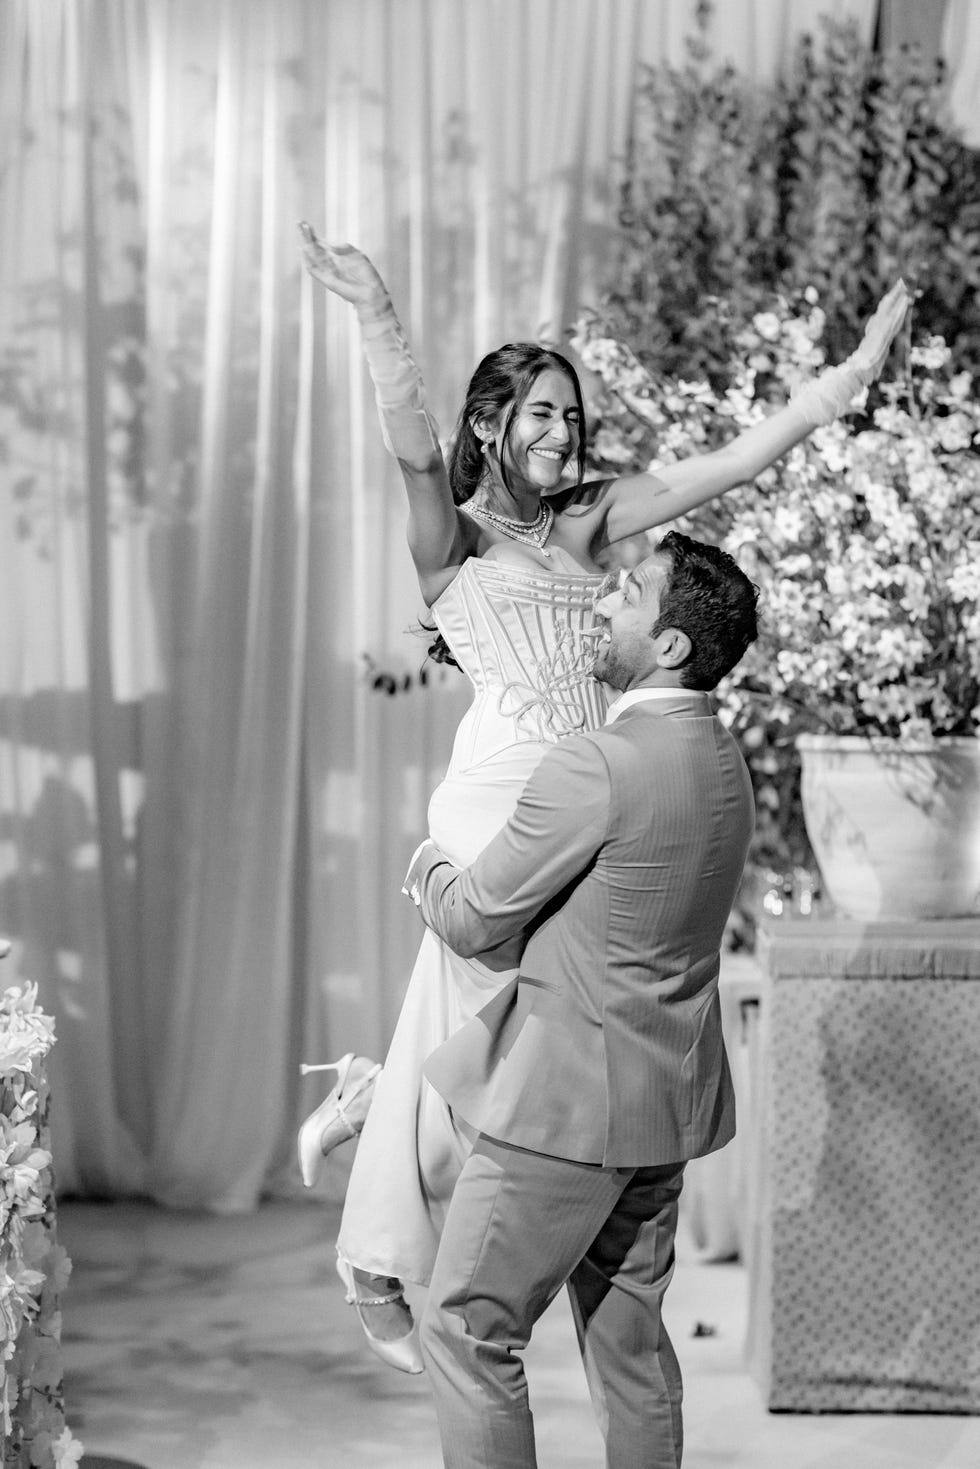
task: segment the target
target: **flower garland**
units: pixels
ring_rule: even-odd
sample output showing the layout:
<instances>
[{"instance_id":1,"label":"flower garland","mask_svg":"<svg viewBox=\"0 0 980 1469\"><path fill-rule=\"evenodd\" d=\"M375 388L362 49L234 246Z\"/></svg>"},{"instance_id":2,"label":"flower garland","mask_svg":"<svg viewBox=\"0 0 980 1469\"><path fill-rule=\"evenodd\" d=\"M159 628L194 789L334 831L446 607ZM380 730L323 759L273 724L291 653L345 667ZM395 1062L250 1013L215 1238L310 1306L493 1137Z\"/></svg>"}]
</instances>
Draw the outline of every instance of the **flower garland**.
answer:
<instances>
[{"instance_id":1,"label":"flower garland","mask_svg":"<svg viewBox=\"0 0 980 1469\"><path fill-rule=\"evenodd\" d=\"M55 1039L53 1019L37 1008L37 985L8 988L0 998L0 1409L3 1421L3 1469L74 1469L84 1450L65 1423L60 1348L61 1321L59 1301L70 1272L70 1260L56 1241L54 1199L48 1133L48 1092L43 1063Z\"/></svg>"}]
</instances>

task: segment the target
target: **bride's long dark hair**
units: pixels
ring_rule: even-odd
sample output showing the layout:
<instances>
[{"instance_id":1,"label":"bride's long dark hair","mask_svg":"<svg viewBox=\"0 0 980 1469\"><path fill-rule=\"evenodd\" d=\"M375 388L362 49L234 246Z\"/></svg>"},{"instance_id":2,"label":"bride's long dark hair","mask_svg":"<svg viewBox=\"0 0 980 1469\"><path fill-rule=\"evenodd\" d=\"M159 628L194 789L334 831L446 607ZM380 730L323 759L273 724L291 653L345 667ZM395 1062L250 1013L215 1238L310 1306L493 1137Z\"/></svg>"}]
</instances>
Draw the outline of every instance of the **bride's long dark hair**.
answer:
<instances>
[{"instance_id":1,"label":"bride's long dark hair","mask_svg":"<svg viewBox=\"0 0 980 1469\"><path fill-rule=\"evenodd\" d=\"M486 470L483 443L472 426L475 420L500 420L503 446L508 446L511 424L523 406L539 374L548 368L562 372L572 385L579 414L579 434L576 460L578 482L584 478L586 461L585 408L580 382L572 363L555 349L530 342L506 343L486 355L480 362L471 377L455 428L448 460L448 474L454 502L460 506L473 496ZM427 650L433 661L457 665L440 633ZM499 470L506 486L507 472L502 456ZM424 630L433 631L432 625L422 624Z\"/></svg>"}]
</instances>

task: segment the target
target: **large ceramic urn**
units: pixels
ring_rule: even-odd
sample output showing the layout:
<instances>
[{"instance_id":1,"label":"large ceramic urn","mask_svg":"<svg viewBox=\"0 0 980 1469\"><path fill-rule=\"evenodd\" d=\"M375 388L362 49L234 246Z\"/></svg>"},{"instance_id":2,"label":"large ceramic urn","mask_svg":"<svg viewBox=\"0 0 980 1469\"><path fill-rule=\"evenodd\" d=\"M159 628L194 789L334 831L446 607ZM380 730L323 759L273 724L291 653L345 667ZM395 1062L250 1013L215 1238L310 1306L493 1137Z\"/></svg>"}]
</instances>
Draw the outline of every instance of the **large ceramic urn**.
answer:
<instances>
[{"instance_id":1,"label":"large ceramic urn","mask_svg":"<svg viewBox=\"0 0 980 1469\"><path fill-rule=\"evenodd\" d=\"M952 737L912 746L891 739L804 734L797 741L802 763L802 802L805 821L826 893L841 914L861 921L960 917L980 914L980 739Z\"/></svg>"}]
</instances>

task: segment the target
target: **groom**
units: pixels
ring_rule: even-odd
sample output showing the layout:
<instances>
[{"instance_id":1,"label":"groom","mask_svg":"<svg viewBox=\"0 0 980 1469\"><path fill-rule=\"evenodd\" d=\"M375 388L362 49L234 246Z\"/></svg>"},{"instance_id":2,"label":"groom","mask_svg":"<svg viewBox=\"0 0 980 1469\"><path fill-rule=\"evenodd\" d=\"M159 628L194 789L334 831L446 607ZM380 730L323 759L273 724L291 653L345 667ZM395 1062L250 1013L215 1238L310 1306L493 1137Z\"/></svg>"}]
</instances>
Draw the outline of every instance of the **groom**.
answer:
<instances>
[{"instance_id":1,"label":"groom","mask_svg":"<svg viewBox=\"0 0 980 1469\"><path fill-rule=\"evenodd\" d=\"M714 714L708 695L756 637L756 589L726 553L673 532L596 608L607 624L598 651L595 675L620 691L601 730L562 741L546 754L507 825L470 867L459 871L429 841L417 853L405 882L426 923L462 955L474 955L528 930L519 976L428 1060L425 1075L477 1137L454 1192L421 1325L422 1345L436 1402L445 1464L452 1469L533 1469L537 1458L521 1352L537 1319L566 1282L592 1397L606 1440L607 1465L622 1469L677 1469L682 1457L681 1382L677 1360L661 1319L661 1301L671 1275L678 1200L686 1160L722 1147L734 1132L734 1104L717 996L720 946L754 825L750 779L736 744Z\"/></svg>"}]
</instances>

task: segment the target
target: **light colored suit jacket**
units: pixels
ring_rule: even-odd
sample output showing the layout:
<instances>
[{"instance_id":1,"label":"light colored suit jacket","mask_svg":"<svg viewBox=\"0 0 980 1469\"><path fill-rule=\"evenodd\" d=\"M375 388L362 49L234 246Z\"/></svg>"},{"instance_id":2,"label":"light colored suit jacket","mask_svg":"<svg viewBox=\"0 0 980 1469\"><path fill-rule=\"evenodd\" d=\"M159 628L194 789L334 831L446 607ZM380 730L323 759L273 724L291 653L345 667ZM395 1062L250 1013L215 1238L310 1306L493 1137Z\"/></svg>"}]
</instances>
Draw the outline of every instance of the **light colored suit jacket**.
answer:
<instances>
[{"instance_id":1,"label":"light colored suit jacket","mask_svg":"<svg viewBox=\"0 0 980 1469\"><path fill-rule=\"evenodd\" d=\"M528 929L518 977L428 1059L424 1074L460 1117L491 1137L554 1156L617 1168L677 1162L720 1148L734 1133L734 1098L722 1033L717 986L723 933L744 865L754 819L749 773L734 741L714 715L708 695L679 689L676 696L633 704L605 728L562 741L545 755L506 826L471 866L461 872L430 843L419 852L405 881L427 924L464 957L483 952Z\"/></svg>"}]
</instances>

